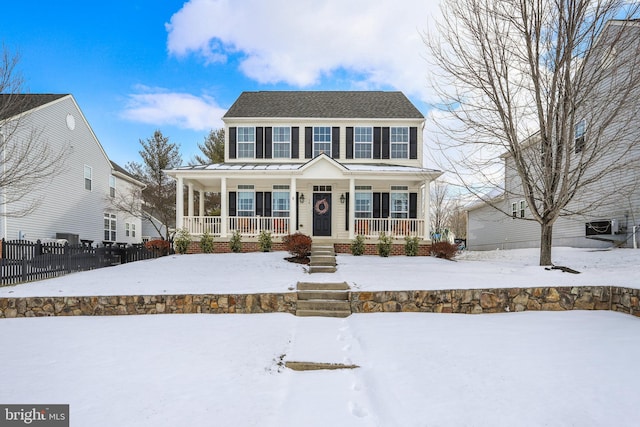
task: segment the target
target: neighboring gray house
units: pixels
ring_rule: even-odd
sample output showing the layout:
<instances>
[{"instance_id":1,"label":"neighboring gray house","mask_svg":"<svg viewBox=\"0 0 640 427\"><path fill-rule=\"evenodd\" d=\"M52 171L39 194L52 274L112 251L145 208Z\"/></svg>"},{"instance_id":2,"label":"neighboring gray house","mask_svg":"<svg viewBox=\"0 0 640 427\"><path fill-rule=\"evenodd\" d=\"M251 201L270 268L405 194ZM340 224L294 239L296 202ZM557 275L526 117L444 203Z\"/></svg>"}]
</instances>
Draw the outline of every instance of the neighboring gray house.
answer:
<instances>
[{"instance_id":1,"label":"neighboring gray house","mask_svg":"<svg viewBox=\"0 0 640 427\"><path fill-rule=\"evenodd\" d=\"M553 246L590 247L609 247L613 245L628 247L640 244L640 122L632 119L640 107L640 100L635 96L635 110L630 112L622 111L619 121L614 121L607 127L598 127L598 111L579 110L580 119L575 126L575 140L569 155L578 157L591 155L593 149L590 143L591 132L603 132L608 137L600 139L600 143L605 142L606 148L598 152L603 154L594 157L595 161L584 174L582 179L590 179L617 162L624 161L624 167L609 172L588 185L578 193L565 209L566 216L562 216L555 222L553 230ZM505 163L504 193L485 203L478 203L468 209L467 238L467 247L472 250L489 250L540 247L540 225L532 219L531 213L524 199L522 187L511 156L505 153L502 157ZM599 97L609 96L611 86L625 80L621 75L626 69L616 67L617 58L623 55L640 55L640 21L610 21L603 32L603 37L610 36L605 31L624 27L625 36L634 42L626 52L616 52L597 44L595 48L600 49L593 58L597 63L590 63L590 67L603 67L611 78L602 85L611 85L596 88ZM538 136L534 135L522 143L524 149L542 155ZM622 22L628 25L619 28Z\"/></svg>"},{"instance_id":2,"label":"neighboring gray house","mask_svg":"<svg viewBox=\"0 0 640 427\"><path fill-rule=\"evenodd\" d=\"M276 237L299 231L316 239L335 242L348 242L360 234L375 240L382 231L398 240L409 234L430 242L429 222L429 187L431 182L441 175L440 171L424 168L422 164L424 117L401 92L363 91L265 91L261 92L243 92L223 117L225 128L225 163L182 167L166 172L178 181L176 228L185 228L196 237L206 231L223 239L228 238L237 230L244 236L255 237L263 230L268 230ZM205 192L221 193L221 216L206 216L203 204L194 205L194 192L200 192L199 200L203 201ZM189 188L186 214L183 204L183 187Z\"/></svg>"},{"instance_id":3,"label":"neighboring gray house","mask_svg":"<svg viewBox=\"0 0 640 427\"><path fill-rule=\"evenodd\" d=\"M64 152L64 158L55 174L38 188L33 188L27 199L37 201L35 209L25 216L16 217L4 215L13 211L13 206L2 204L0 215L0 237L7 240L25 239L29 240L65 238L72 242L83 240L96 244L104 241L128 243L138 243L142 241L142 227L140 219L126 215L112 208L110 201L118 191L129 192L133 188L142 188L144 185L110 160L71 94L26 94L21 95L2 95L0 102L8 103L18 99L17 108L2 108L4 112L11 111L4 117L0 117L0 137L19 121L16 132L6 139L6 150L37 133L37 143L47 144L53 153ZM5 191L1 191L0 199L4 200Z\"/></svg>"}]
</instances>

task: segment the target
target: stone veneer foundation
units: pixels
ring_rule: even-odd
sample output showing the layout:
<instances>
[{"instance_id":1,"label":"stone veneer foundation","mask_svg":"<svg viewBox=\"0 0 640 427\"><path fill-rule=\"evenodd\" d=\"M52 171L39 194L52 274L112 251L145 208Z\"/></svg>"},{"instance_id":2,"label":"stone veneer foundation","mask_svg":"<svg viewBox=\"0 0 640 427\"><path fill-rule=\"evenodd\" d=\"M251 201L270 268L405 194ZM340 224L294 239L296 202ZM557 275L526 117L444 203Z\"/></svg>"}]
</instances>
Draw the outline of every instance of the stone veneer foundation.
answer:
<instances>
[{"instance_id":1,"label":"stone veneer foundation","mask_svg":"<svg viewBox=\"0 0 640 427\"><path fill-rule=\"evenodd\" d=\"M465 313L470 314L530 311L595 310L610 310L640 317L640 289L609 286L581 286L577 287L547 287L494 289L409 291L349 292L352 313L403 312ZM32 297L16 298L0 298L0 318L59 316L125 315L196 313L272 313L276 312L296 314L297 293L286 293L170 295L140 296Z\"/></svg>"}]
</instances>

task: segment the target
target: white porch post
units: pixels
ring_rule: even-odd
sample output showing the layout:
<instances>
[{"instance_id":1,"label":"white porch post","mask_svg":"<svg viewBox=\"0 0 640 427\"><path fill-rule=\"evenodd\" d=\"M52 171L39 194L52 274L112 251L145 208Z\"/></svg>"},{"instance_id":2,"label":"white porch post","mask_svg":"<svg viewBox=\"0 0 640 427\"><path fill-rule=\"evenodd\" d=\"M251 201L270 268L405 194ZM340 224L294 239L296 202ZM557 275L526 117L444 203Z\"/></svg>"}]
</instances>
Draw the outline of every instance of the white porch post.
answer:
<instances>
[{"instance_id":1,"label":"white porch post","mask_svg":"<svg viewBox=\"0 0 640 427\"><path fill-rule=\"evenodd\" d=\"M188 186L188 216L193 217L194 215L194 188L193 183L189 183Z\"/></svg>"},{"instance_id":2,"label":"white porch post","mask_svg":"<svg viewBox=\"0 0 640 427\"><path fill-rule=\"evenodd\" d=\"M228 198L227 191L227 177L222 177L221 180L220 201L221 205L220 220L221 222L220 227L220 231L221 237L227 237L227 227L228 209L227 202Z\"/></svg>"},{"instance_id":3,"label":"white porch post","mask_svg":"<svg viewBox=\"0 0 640 427\"><path fill-rule=\"evenodd\" d=\"M424 185L424 196L423 200L424 220L425 223L424 228L424 233L423 240L430 240L431 236L430 231L430 182L429 180L425 180Z\"/></svg>"},{"instance_id":4,"label":"white porch post","mask_svg":"<svg viewBox=\"0 0 640 427\"><path fill-rule=\"evenodd\" d=\"M295 233L297 226L296 222L297 212L297 201L296 197L297 187L297 181L295 177L292 177L290 184L290 205L289 228L289 234Z\"/></svg>"},{"instance_id":5,"label":"white porch post","mask_svg":"<svg viewBox=\"0 0 640 427\"><path fill-rule=\"evenodd\" d=\"M199 190L199 216L202 217L204 216L205 212L205 207L204 209L205 201L205 193L203 189Z\"/></svg>"},{"instance_id":6,"label":"white porch post","mask_svg":"<svg viewBox=\"0 0 640 427\"><path fill-rule=\"evenodd\" d=\"M184 203L184 182L183 177L177 175L176 196L176 229L179 229L183 227Z\"/></svg>"},{"instance_id":7,"label":"white porch post","mask_svg":"<svg viewBox=\"0 0 640 427\"><path fill-rule=\"evenodd\" d=\"M352 240L355 238L355 221L353 220L355 217L355 179L350 177L349 184L349 215L347 219L349 222L349 239Z\"/></svg>"}]
</instances>

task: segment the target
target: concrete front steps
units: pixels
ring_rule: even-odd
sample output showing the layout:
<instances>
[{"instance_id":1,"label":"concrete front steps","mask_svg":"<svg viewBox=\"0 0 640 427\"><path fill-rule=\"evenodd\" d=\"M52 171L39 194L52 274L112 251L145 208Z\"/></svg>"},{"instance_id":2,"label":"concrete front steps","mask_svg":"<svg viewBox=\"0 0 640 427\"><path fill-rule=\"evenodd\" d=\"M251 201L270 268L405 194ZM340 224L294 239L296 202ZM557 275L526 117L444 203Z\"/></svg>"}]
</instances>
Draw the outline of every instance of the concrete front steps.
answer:
<instances>
[{"instance_id":1,"label":"concrete front steps","mask_svg":"<svg viewBox=\"0 0 640 427\"><path fill-rule=\"evenodd\" d=\"M319 283L299 282L297 285L297 303L296 316L303 316L340 317L346 317L351 314L351 310L349 300L349 286L345 283Z\"/></svg>"},{"instance_id":2,"label":"concrete front steps","mask_svg":"<svg viewBox=\"0 0 640 427\"><path fill-rule=\"evenodd\" d=\"M336 271L336 263L334 246L331 244L320 244L312 243L309 268L309 273L332 273Z\"/></svg>"}]
</instances>

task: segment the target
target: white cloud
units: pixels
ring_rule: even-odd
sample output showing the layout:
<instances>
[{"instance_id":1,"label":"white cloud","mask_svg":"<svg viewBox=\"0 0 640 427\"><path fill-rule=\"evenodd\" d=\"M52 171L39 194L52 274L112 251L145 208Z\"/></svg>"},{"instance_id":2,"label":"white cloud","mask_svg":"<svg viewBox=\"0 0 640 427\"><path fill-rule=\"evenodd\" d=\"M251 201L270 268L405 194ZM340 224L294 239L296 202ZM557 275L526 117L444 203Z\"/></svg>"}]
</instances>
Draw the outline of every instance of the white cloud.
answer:
<instances>
[{"instance_id":1,"label":"white cloud","mask_svg":"<svg viewBox=\"0 0 640 427\"><path fill-rule=\"evenodd\" d=\"M221 119L226 110L218 106L214 99L208 95L197 96L186 93L173 93L161 88L151 88L144 86L135 87L139 93L129 94L127 105L121 116L126 120L160 126L165 125L175 126L179 128L197 131L207 131L213 128L218 128L223 126Z\"/></svg>"},{"instance_id":2,"label":"white cloud","mask_svg":"<svg viewBox=\"0 0 640 427\"><path fill-rule=\"evenodd\" d=\"M167 23L169 53L178 56L193 54L201 56L207 62L226 61L229 55L239 54L241 72L260 83L275 83L282 82L299 87L311 86L340 69L361 76L368 88L390 86L427 101L430 97L427 81L428 65L424 59L426 51L420 34L426 29L430 15L438 14L438 3L422 0L397 0L393 2L361 0L303 0L292 2L288 0L190 0ZM362 88L362 80L352 83Z\"/></svg>"}]
</instances>

